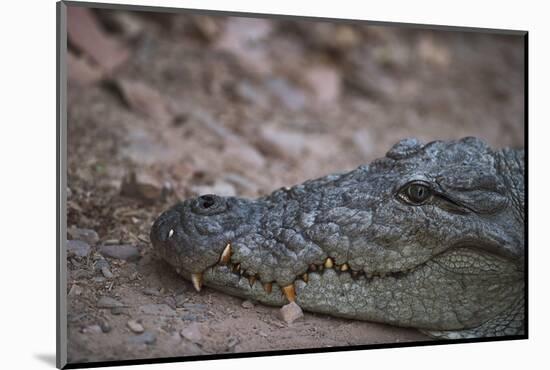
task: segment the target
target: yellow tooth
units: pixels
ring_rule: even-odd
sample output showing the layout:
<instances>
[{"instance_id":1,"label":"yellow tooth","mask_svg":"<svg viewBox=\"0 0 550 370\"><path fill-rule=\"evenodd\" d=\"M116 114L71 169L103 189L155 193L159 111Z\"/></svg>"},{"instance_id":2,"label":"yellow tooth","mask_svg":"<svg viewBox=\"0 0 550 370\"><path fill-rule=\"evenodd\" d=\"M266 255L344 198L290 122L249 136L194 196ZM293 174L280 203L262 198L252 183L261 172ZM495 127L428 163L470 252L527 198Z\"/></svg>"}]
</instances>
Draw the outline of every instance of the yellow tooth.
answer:
<instances>
[{"instance_id":1,"label":"yellow tooth","mask_svg":"<svg viewBox=\"0 0 550 370\"><path fill-rule=\"evenodd\" d=\"M219 263L222 265L226 265L230 260L231 256L231 245L229 242L224 249L220 257Z\"/></svg>"},{"instance_id":2,"label":"yellow tooth","mask_svg":"<svg viewBox=\"0 0 550 370\"><path fill-rule=\"evenodd\" d=\"M305 273L301 276L303 281L307 283L308 281L308 275L309 274Z\"/></svg>"},{"instance_id":3,"label":"yellow tooth","mask_svg":"<svg viewBox=\"0 0 550 370\"><path fill-rule=\"evenodd\" d=\"M349 265L347 263L344 263L342 266L341 264L340 271L347 271L349 269Z\"/></svg>"},{"instance_id":4,"label":"yellow tooth","mask_svg":"<svg viewBox=\"0 0 550 370\"><path fill-rule=\"evenodd\" d=\"M249 276L248 278L250 286L252 287L254 284L256 280L256 277L254 276Z\"/></svg>"},{"instance_id":5,"label":"yellow tooth","mask_svg":"<svg viewBox=\"0 0 550 370\"><path fill-rule=\"evenodd\" d=\"M329 257L330 258L327 258L324 264L325 267L328 268L332 268L334 264L333 260Z\"/></svg>"},{"instance_id":6,"label":"yellow tooth","mask_svg":"<svg viewBox=\"0 0 550 370\"><path fill-rule=\"evenodd\" d=\"M239 263L235 265L234 265L232 269L232 271L236 273L240 273L240 265Z\"/></svg>"},{"instance_id":7,"label":"yellow tooth","mask_svg":"<svg viewBox=\"0 0 550 370\"><path fill-rule=\"evenodd\" d=\"M264 289L269 295L272 291L272 283L264 283L263 286Z\"/></svg>"},{"instance_id":8,"label":"yellow tooth","mask_svg":"<svg viewBox=\"0 0 550 370\"><path fill-rule=\"evenodd\" d=\"M292 283L282 288L284 294L288 301L291 302L295 301L296 294L295 293L294 284Z\"/></svg>"},{"instance_id":9,"label":"yellow tooth","mask_svg":"<svg viewBox=\"0 0 550 370\"><path fill-rule=\"evenodd\" d=\"M197 292L200 292L202 285L203 280L202 275L202 273L193 273L191 276L192 281L193 285Z\"/></svg>"}]
</instances>

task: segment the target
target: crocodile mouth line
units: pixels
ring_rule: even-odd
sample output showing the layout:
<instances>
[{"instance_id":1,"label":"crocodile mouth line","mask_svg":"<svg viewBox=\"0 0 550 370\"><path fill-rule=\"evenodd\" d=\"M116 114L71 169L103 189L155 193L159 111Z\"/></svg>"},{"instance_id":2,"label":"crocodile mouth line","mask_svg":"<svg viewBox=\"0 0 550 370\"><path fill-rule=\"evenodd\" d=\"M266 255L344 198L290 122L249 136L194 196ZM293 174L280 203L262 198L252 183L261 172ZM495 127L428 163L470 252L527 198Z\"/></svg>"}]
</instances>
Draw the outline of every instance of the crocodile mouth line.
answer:
<instances>
[{"instance_id":1,"label":"crocodile mouth line","mask_svg":"<svg viewBox=\"0 0 550 370\"><path fill-rule=\"evenodd\" d=\"M348 263L336 264L332 257L327 257L322 264L317 264L313 263L309 265L307 271L296 276L293 282L285 286L279 286L275 281L267 282L262 282L259 274L245 270L238 261L231 262L231 243L227 243L222 253L218 262L206 268L204 271L196 273L190 272L190 279L196 291L200 292L202 288L204 280L203 275L205 271L221 267L225 267L225 272L232 274L239 280L244 277L248 280L251 290L257 282L262 284L263 289L267 294L271 294L274 290L272 285L277 285L279 289L290 303L296 300L296 296L294 284L299 280L307 284L311 273L322 274L329 269L334 271L338 274L347 274L351 277L352 281L369 283L375 281L376 279L389 278L399 279L405 276L425 263L403 271L387 272L366 272L363 270L355 270L350 267ZM177 272L183 275L182 270L178 268Z\"/></svg>"}]
</instances>

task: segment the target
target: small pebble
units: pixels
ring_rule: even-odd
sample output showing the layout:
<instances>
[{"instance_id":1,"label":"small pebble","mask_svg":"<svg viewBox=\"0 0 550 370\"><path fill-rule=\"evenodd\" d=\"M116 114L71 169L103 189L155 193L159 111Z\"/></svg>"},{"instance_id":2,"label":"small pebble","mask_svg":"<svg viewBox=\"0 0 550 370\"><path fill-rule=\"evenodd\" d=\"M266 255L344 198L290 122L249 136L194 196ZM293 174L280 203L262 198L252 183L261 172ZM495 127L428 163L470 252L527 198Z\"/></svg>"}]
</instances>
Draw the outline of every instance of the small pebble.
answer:
<instances>
[{"instance_id":1,"label":"small pebble","mask_svg":"<svg viewBox=\"0 0 550 370\"><path fill-rule=\"evenodd\" d=\"M102 329L101 329L100 325L90 325L92 326L88 326L82 329L82 333L87 334L91 334L102 333Z\"/></svg>"},{"instance_id":2,"label":"small pebble","mask_svg":"<svg viewBox=\"0 0 550 370\"><path fill-rule=\"evenodd\" d=\"M124 304L120 302L113 298L105 296L103 296L98 300L97 304L97 308L107 308L124 307Z\"/></svg>"},{"instance_id":3,"label":"small pebble","mask_svg":"<svg viewBox=\"0 0 550 370\"><path fill-rule=\"evenodd\" d=\"M114 307L112 308L111 309L111 314L115 315L119 315L123 314L127 315L129 314L129 310L127 308L123 307Z\"/></svg>"},{"instance_id":4,"label":"small pebble","mask_svg":"<svg viewBox=\"0 0 550 370\"><path fill-rule=\"evenodd\" d=\"M101 270L102 273L104 277L108 279L113 278L114 275L113 274L108 267L103 267Z\"/></svg>"},{"instance_id":5,"label":"small pebble","mask_svg":"<svg viewBox=\"0 0 550 370\"><path fill-rule=\"evenodd\" d=\"M141 313L146 315L165 316L175 316L176 314L174 310L167 305L165 304L147 304L139 307L140 314Z\"/></svg>"},{"instance_id":6,"label":"small pebble","mask_svg":"<svg viewBox=\"0 0 550 370\"><path fill-rule=\"evenodd\" d=\"M78 296L82 294L83 290L81 287L76 284L73 284L70 289L68 295L71 296Z\"/></svg>"},{"instance_id":7,"label":"small pebble","mask_svg":"<svg viewBox=\"0 0 550 370\"><path fill-rule=\"evenodd\" d=\"M91 245L95 245L99 241L99 237L96 231L91 229L84 229L73 227L72 227L67 230L67 232L72 239L80 240L85 242Z\"/></svg>"},{"instance_id":8,"label":"small pebble","mask_svg":"<svg viewBox=\"0 0 550 370\"><path fill-rule=\"evenodd\" d=\"M129 261L135 261L140 258L139 250L136 246L130 245L102 245L99 249L100 253L106 257L114 258Z\"/></svg>"},{"instance_id":9,"label":"small pebble","mask_svg":"<svg viewBox=\"0 0 550 370\"><path fill-rule=\"evenodd\" d=\"M284 306L280 309L280 314L282 319L289 324L290 324L304 316L301 307L294 302L290 302L290 303Z\"/></svg>"},{"instance_id":10,"label":"small pebble","mask_svg":"<svg viewBox=\"0 0 550 370\"><path fill-rule=\"evenodd\" d=\"M168 296L163 300L163 304L164 303L174 310L177 308L176 301L174 297L172 296Z\"/></svg>"},{"instance_id":11,"label":"small pebble","mask_svg":"<svg viewBox=\"0 0 550 370\"><path fill-rule=\"evenodd\" d=\"M100 323L101 331L102 329L103 333L107 333L111 331L112 329L111 325L110 324L107 320L102 320Z\"/></svg>"},{"instance_id":12,"label":"small pebble","mask_svg":"<svg viewBox=\"0 0 550 370\"><path fill-rule=\"evenodd\" d=\"M186 339L194 343L199 343L202 338L202 333L201 335L199 324L193 323L188 326L182 329L180 332L181 337Z\"/></svg>"},{"instance_id":13,"label":"small pebble","mask_svg":"<svg viewBox=\"0 0 550 370\"><path fill-rule=\"evenodd\" d=\"M134 320L129 320L127 323L127 325L133 333L143 333L144 331L144 327L138 322Z\"/></svg>"},{"instance_id":14,"label":"small pebble","mask_svg":"<svg viewBox=\"0 0 550 370\"><path fill-rule=\"evenodd\" d=\"M68 254L72 254L79 257L85 257L90 253L91 249L90 245L84 241L80 240L67 240L67 250Z\"/></svg>"},{"instance_id":15,"label":"small pebble","mask_svg":"<svg viewBox=\"0 0 550 370\"><path fill-rule=\"evenodd\" d=\"M145 332L139 335L135 336L129 338L128 341L130 344L149 344L147 345L154 344L156 341L156 335L153 333L149 331L145 331Z\"/></svg>"}]
</instances>

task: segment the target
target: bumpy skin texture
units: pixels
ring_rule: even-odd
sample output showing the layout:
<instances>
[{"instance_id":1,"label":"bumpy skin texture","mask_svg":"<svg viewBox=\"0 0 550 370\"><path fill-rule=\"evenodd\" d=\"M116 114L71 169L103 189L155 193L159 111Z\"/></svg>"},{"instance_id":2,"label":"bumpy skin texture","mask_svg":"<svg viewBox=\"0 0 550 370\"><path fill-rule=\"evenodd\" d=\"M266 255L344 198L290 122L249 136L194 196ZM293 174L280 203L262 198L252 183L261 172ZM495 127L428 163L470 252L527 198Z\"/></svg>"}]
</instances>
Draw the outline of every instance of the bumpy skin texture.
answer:
<instances>
[{"instance_id":1,"label":"bumpy skin texture","mask_svg":"<svg viewBox=\"0 0 550 370\"><path fill-rule=\"evenodd\" d=\"M524 334L524 151L511 149L493 150L477 138L465 138L457 141L422 143L414 139L405 139L393 146L385 157L347 173L328 176L275 192L255 200L207 195L179 203L162 214L152 227L151 239L156 251L185 277L202 273L204 284L227 293L256 300L271 305L282 305L288 302L280 287L294 286L297 303L306 310L337 316L417 328L439 338L464 338ZM220 264L220 255L229 242L232 251L230 264ZM334 263L331 268L321 267L329 256ZM271 293L262 287L264 283L272 283ZM306 272L307 284L301 277Z\"/></svg>"}]
</instances>

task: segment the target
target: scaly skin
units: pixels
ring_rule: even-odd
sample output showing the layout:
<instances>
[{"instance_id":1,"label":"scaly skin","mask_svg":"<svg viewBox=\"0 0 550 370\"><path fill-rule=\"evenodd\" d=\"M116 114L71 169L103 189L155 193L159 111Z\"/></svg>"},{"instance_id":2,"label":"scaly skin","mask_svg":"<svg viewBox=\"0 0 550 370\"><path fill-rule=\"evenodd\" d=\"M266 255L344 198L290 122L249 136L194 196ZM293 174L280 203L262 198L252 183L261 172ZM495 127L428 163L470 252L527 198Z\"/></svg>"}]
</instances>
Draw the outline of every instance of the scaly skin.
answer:
<instances>
[{"instance_id":1,"label":"scaly skin","mask_svg":"<svg viewBox=\"0 0 550 370\"><path fill-rule=\"evenodd\" d=\"M328 176L275 192L255 200L207 195L181 202L162 214L152 227L151 238L155 250L183 276L193 280L197 290L204 284L226 293L259 301L271 305L283 305L294 299L304 310L343 317L417 328L439 338L454 338L519 335L524 333L524 150L505 149L494 151L479 139L465 138L458 141L421 143L414 139L405 139L394 146L385 157L347 173Z\"/></svg>"}]
</instances>

